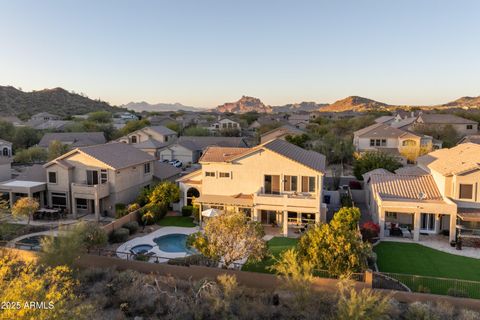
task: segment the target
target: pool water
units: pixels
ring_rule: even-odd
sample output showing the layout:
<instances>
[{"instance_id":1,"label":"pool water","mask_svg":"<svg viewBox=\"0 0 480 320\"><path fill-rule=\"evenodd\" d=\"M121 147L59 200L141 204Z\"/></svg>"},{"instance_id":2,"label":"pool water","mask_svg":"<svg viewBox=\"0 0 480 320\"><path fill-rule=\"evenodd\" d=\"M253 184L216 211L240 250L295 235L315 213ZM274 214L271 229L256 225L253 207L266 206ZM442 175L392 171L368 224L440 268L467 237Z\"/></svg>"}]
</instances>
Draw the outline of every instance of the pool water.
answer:
<instances>
[{"instance_id":1,"label":"pool water","mask_svg":"<svg viewBox=\"0 0 480 320\"><path fill-rule=\"evenodd\" d=\"M167 234L169 235L164 235L154 239L153 240L158 246L161 251L173 253L177 252L181 252L192 253L193 251L187 247L186 243L188 235L184 234Z\"/></svg>"},{"instance_id":2,"label":"pool water","mask_svg":"<svg viewBox=\"0 0 480 320\"><path fill-rule=\"evenodd\" d=\"M135 254L144 254L151 250L153 247L152 245L144 244L140 245L137 245L131 248L130 251Z\"/></svg>"},{"instance_id":3,"label":"pool water","mask_svg":"<svg viewBox=\"0 0 480 320\"><path fill-rule=\"evenodd\" d=\"M35 235L37 236L33 236L19 240L15 245L17 249L30 250L39 251L41 248L41 240L44 238L49 236L43 235Z\"/></svg>"}]
</instances>

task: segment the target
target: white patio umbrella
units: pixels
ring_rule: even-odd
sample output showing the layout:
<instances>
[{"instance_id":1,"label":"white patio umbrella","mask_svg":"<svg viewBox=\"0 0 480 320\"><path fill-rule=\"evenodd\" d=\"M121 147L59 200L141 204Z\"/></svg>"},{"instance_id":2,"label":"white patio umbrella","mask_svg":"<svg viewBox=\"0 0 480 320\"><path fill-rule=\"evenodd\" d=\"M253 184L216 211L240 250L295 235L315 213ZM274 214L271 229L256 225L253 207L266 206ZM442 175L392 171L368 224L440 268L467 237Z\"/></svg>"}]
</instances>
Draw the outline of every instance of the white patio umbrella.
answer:
<instances>
[{"instance_id":1,"label":"white patio umbrella","mask_svg":"<svg viewBox=\"0 0 480 320\"><path fill-rule=\"evenodd\" d=\"M220 210L215 209L211 208L209 209L205 209L207 210L202 211L202 216L205 217L209 217L207 218L218 216L216 215L220 214Z\"/></svg>"}]
</instances>

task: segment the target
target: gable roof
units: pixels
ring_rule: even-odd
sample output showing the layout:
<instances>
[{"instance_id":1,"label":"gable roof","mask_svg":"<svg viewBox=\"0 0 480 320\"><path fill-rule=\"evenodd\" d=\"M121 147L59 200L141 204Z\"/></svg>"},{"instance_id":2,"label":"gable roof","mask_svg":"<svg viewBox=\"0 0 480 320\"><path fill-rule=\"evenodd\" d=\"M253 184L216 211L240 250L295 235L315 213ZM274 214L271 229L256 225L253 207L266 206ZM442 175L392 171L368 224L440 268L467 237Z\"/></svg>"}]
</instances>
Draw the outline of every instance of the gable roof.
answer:
<instances>
[{"instance_id":1,"label":"gable roof","mask_svg":"<svg viewBox=\"0 0 480 320\"><path fill-rule=\"evenodd\" d=\"M46 169L43 165L39 164L35 164L29 167L16 178L16 180L25 181L46 182Z\"/></svg>"},{"instance_id":2,"label":"gable roof","mask_svg":"<svg viewBox=\"0 0 480 320\"><path fill-rule=\"evenodd\" d=\"M458 142L458 144L465 143L471 143L480 144L480 135L468 135L464 137Z\"/></svg>"},{"instance_id":3,"label":"gable roof","mask_svg":"<svg viewBox=\"0 0 480 320\"><path fill-rule=\"evenodd\" d=\"M168 163L166 163L158 161L154 161L153 167L153 171L154 177L160 180L168 179L178 175L182 172L182 169L174 166Z\"/></svg>"},{"instance_id":4,"label":"gable roof","mask_svg":"<svg viewBox=\"0 0 480 320\"><path fill-rule=\"evenodd\" d=\"M154 157L128 144L119 142L110 143L97 145L77 148L53 160L44 166L47 167L54 163L61 164L61 161L68 163L64 159L68 158L69 156L79 152L87 155L107 165L116 170L148 162L154 160Z\"/></svg>"},{"instance_id":5,"label":"gable roof","mask_svg":"<svg viewBox=\"0 0 480 320\"><path fill-rule=\"evenodd\" d=\"M68 144L74 147L80 147L94 145L98 144L102 144L106 142L106 140L103 132L65 132L61 133L48 133L44 134L38 145L42 147L48 147L52 141L59 141L64 144Z\"/></svg>"},{"instance_id":6,"label":"gable roof","mask_svg":"<svg viewBox=\"0 0 480 320\"><path fill-rule=\"evenodd\" d=\"M5 144L11 146L12 144L12 142L2 139L0 139L0 144Z\"/></svg>"},{"instance_id":7,"label":"gable roof","mask_svg":"<svg viewBox=\"0 0 480 320\"><path fill-rule=\"evenodd\" d=\"M138 130L144 130L149 131L147 130L153 131L159 134L164 136L171 135L175 135L178 133L164 126L158 125L160 126L151 126L140 129Z\"/></svg>"},{"instance_id":8,"label":"gable roof","mask_svg":"<svg viewBox=\"0 0 480 320\"><path fill-rule=\"evenodd\" d=\"M142 142L131 144L134 147L138 149L159 149L169 145L169 143L163 143L157 140L150 138L149 139Z\"/></svg>"},{"instance_id":9,"label":"gable roof","mask_svg":"<svg viewBox=\"0 0 480 320\"><path fill-rule=\"evenodd\" d=\"M359 130L354 133L356 135L363 138L370 138L368 137L375 138L375 137L382 138L397 138L408 135L414 137L420 137L412 132L407 132L393 127L389 125L382 123L377 123L365 128Z\"/></svg>"},{"instance_id":10,"label":"gable roof","mask_svg":"<svg viewBox=\"0 0 480 320\"><path fill-rule=\"evenodd\" d=\"M202 156L198 162L225 162L234 160L262 149L266 149L285 157L291 160L306 166L317 171L324 172L325 168L325 156L317 152L306 150L288 142L280 139L274 139L252 148L244 149L246 148L229 148L209 147Z\"/></svg>"},{"instance_id":11,"label":"gable roof","mask_svg":"<svg viewBox=\"0 0 480 320\"><path fill-rule=\"evenodd\" d=\"M263 137L271 134L272 133L279 131L282 131L284 135L285 134L291 133L300 135L306 133L305 131L298 128L290 124L286 124L271 130L261 135L261 137Z\"/></svg>"},{"instance_id":12,"label":"gable roof","mask_svg":"<svg viewBox=\"0 0 480 320\"><path fill-rule=\"evenodd\" d=\"M377 123L384 123L389 122L394 120L396 118L393 116L381 116L379 117L374 120L376 124Z\"/></svg>"},{"instance_id":13,"label":"gable roof","mask_svg":"<svg viewBox=\"0 0 480 320\"><path fill-rule=\"evenodd\" d=\"M464 173L473 170L480 169L480 145L472 143L463 143L454 147L436 150L426 155L420 157L416 160L424 166L426 166L431 170L433 170L445 176L456 175Z\"/></svg>"},{"instance_id":14,"label":"gable roof","mask_svg":"<svg viewBox=\"0 0 480 320\"><path fill-rule=\"evenodd\" d=\"M228 147L243 148L249 147L248 146L243 137L228 137L206 136L182 136L178 138L176 143L192 151L201 151L205 149L210 146Z\"/></svg>"},{"instance_id":15,"label":"gable roof","mask_svg":"<svg viewBox=\"0 0 480 320\"><path fill-rule=\"evenodd\" d=\"M389 174L374 174L370 176L370 184L373 192L378 194L383 199L406 200L414 200L418 201L431 200L444 200L432 176L428 174L426 175L400 175L391 173Z\"/></svg>"},{"instance_id":16,"label":"gable roof","mask_svg":"<svg viewBox=\"0 0 480 320\"><path fill-rule=\"evenodd\" d=\"M429 124L478 124L477 122L454 115L450 114L421 114L418 118L418 120L422 120L424 123Z\"/></svg>"}]
</instances>

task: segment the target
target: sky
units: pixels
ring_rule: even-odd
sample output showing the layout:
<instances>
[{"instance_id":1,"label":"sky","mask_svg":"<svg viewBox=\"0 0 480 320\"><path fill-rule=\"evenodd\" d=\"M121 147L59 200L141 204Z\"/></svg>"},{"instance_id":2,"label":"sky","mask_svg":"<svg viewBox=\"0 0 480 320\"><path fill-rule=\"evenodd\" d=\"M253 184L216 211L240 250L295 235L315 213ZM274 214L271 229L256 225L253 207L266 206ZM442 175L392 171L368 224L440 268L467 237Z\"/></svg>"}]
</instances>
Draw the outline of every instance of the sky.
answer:
<instances>
[{"instance_id":1,"label":"sky","mask_svg":"<svg viewBox=\"0 0 480 320\"><path fill-rule=\"evenodd\" d=\"M88 0L76 1L0 0L0 85L10 85L27 91L60 87L119 105L134 101L173 103L178 102L189 106L210 107L237 100L243 95L258 97L266 104L279 105L304 101L327 103L352 95L358 95L393 104L427 105L447 102L462 96L480 96L480 0L356 0L306 1L226 0L156 1Z\"/></svg>"}]
</instances>

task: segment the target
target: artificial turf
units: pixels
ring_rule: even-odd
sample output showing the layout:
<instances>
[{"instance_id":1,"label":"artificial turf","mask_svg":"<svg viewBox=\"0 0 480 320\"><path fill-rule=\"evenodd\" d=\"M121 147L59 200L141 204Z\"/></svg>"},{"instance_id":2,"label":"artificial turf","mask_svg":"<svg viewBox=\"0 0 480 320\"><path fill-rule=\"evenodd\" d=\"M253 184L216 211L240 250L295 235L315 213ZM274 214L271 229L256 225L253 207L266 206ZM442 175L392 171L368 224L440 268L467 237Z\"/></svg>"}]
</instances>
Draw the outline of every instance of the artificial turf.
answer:
<instances>
[{"instance_id":1,"label":"artificial turf","mask_svg":"<svg viewBox=\"0 0 480 320\"><path fill-rule=\"evenodd\" d=\"M187 227L193 227L197 226L193 223L193 218L191 217L177 216L167 216L163 218L157 223L161 226L168 226Z\"/></svg>"},{"instance_id":2,"label":"artificial turf","mask_svg":"<svg viewBox=\"0 0 480 320\"><path fill-rule=\"evenodd\" d=\"M267 268L274 264L274 257L279 257L280 253L288 249L296 246L298 239L282 237L275 237L270 240L267 243L268 252L266 257L262 260L258 262L249 261L242 267L242 271L246 271L266 273L275 273L272 271Z\"/></svg>"}]
</instances>

